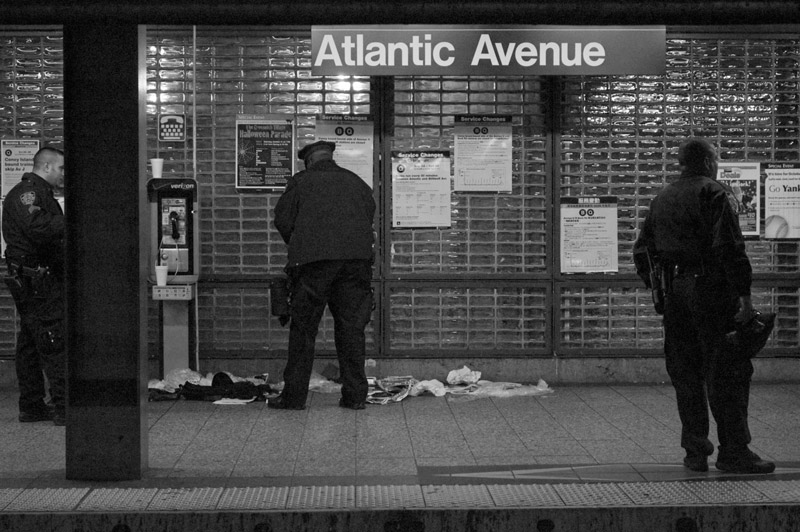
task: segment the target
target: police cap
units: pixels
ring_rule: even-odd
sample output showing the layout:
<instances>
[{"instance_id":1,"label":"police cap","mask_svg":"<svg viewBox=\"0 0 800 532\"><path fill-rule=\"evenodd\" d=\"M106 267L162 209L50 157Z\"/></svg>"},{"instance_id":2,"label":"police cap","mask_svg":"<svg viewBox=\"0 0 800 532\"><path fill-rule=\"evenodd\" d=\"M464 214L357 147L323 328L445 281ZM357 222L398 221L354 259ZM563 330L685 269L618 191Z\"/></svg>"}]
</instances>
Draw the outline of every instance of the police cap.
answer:
<instances>
[{"instance_id":1,"label":"police cap","mask_svg":"<svg viewBox=\"0 0 800 532\"><path fill-rule=\"evenodd\" d=\"M755 315L751 320L744 324L737 324L736 328L726 335L726 342L731 349L743 356L751 358L755 357L758 353L765 345L774 327L776 317L776 313L763 313L756 311Z\"/></svg>"},{"instance_id":2,"label":"police cap","mask_svg":"<svg viewBox=\"0 0 800 532\"><path fill-rule=\"evenodd\" d=\"M335 149L335 143L327 141L321 140L307 145L298 151L298 159L305 160L311 153L321 149L329 149L332 153Z\"/></svg>"}]
</instances>

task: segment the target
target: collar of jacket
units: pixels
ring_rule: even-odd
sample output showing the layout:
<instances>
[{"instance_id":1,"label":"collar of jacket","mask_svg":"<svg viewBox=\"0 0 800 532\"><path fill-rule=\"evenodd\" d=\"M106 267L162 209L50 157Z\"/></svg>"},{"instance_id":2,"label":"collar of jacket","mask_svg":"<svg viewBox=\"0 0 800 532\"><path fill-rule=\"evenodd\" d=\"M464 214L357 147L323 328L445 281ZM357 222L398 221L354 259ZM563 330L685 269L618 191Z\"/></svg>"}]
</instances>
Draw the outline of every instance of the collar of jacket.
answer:
<instances>
[{"instance_id":1,"label":"collar of jacket","mask_svg":"<svg viewBox=\"0 0 800 532\"><path fill-rule=\"evenodd\" d=\"M35 183L40 183L47 187L50 191L54 191L54 186L37 174L33 172L26 172L22 177L22 179L26 179Z\"/></svg>"}]
</instances>

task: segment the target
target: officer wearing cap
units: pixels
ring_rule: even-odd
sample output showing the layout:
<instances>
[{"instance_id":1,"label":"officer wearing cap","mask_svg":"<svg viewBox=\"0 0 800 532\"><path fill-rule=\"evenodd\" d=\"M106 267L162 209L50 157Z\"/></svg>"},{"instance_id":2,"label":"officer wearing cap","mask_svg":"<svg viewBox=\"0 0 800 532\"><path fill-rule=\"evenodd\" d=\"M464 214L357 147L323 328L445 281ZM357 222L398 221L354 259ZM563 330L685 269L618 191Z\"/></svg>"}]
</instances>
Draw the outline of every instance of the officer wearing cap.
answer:
<instances>
[{"instance_id":1,"label":"officer wearing cap","mask_svg":"<svg viewBox=\"0 0 800 532\"><path fill-rule=\"evenodd\" d=\"M729 346L725 334L735 328L736 323L748 323L755 313L751 301L752 270L737 216L728 197L729 189L716 181L717 159L713 146L705 139L691 138L680 146L678 156L681 172L679 179L664 188L652 202L634 247L634 260L638 274L649 284L650 262L647 257L655 257L662 268L666 283L664 312L665 354L667 370L675 390L679 415L682 423L681 445L686 451L684 466L695 471L708 471L707 458L715 448L709 439L709 406L716 422L719 444L716 469L741 474L769 474L776 468L773 463L763 460L749 449L748 404L753 366L749 356Z\"/></svg>"},{"instance_id":2,"label":"officer wearing cap","mask_svg":"<svg viewBox=\"0 0 800 532\"><path fill-rule=\"evenodd\" d=\"M298 157L304 161L305 169L291 177L275 208L274 224L288 247L288 262L286 269L289 279L291 307L287 364L284 370L284 387L280 395L268 403L269 408L300 410L305 408L314 359L316 335L325 307L329 308L334 320L334 336L342 387L340 406L357 410L365 408L368 386L364 368L365 360L365 329L371 317L373 297L371 287L374 239L373 220L376 208L372 189L356 174L337 165L333 159L334 142L317 141L299 150Z\"/></svg>"},{"instance_id":3,"label":"officer wearing cap","mask_svg":"<svg viewBox=\"0 0 800 532\"><path fill-rule=\"evenodd\" d=\"M2 231L6 245L5 256L9 274L4 280L14 299L19 315L20 327L17 337L15 362L19 391L19 422L33 422L53 420L56 425L65 425L65 350L63 330L64 309L63 274L64 251L63 242L65 226L63 210L54 196L54 189L63 180L64 154L60 150L45 146L34 155L32 171L23 174L21 181L10 190L3 202ZM49 409L44 401L46 395L43 371L47 378L53 410Z\"/></svg>"}]
</instances>

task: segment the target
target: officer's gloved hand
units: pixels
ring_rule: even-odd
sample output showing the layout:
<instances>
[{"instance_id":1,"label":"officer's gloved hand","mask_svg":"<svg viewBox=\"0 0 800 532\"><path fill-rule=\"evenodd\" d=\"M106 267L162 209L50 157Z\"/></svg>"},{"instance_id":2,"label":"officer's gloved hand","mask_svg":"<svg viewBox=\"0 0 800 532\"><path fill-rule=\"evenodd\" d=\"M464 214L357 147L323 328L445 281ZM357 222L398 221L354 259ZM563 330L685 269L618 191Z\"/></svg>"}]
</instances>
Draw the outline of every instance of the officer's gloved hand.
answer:
<instances>
[{"instance_id":1,"label":"officer's gloved hand","mask_svg":"<svg viewBox=\"0 0 800 532\"><path fill-rule=\"evenodd\" d=\"M755 317L755 311L752 304L751 298L748 294L748 296L740 296L739 301L739 309L735 316L734 315L734 320L739 324L746 324Z\"/></svg>"}]
</instances>

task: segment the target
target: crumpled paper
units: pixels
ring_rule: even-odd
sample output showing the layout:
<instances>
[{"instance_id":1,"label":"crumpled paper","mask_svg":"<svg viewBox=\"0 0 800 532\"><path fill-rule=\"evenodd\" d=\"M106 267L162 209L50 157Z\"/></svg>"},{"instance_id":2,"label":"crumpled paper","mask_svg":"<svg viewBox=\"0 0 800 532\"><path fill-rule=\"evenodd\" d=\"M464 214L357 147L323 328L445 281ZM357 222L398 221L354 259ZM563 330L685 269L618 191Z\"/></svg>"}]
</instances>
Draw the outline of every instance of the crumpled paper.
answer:
<instances>
[{"instance_id":1,"label":"crumpled paper","mask_svg":"<svg viewBox=\"0 0 800 532\"><path fill-rule=\"evenodd\" d=\"M482 372L470 370L466 365L463 368L450 371L447 377L447 383L451 385L464 384L473 384L479 382Z\"/></svg>"},{"instance_id":2,"label":"crumpled paper","mask_svg":"<svg viewBox=\"0 0 800 532\"><path fill-rule=\"evenodd\" d=\"M366 401L371 404L377 404L384 405L393 402L399 402L406 398L409 394L412 388L418 381L410 376L388 376L382 379L377 379L373 377L368 377L369 387L368 395Z\"/></svg>"}]
</instances>

